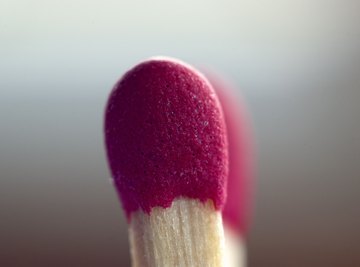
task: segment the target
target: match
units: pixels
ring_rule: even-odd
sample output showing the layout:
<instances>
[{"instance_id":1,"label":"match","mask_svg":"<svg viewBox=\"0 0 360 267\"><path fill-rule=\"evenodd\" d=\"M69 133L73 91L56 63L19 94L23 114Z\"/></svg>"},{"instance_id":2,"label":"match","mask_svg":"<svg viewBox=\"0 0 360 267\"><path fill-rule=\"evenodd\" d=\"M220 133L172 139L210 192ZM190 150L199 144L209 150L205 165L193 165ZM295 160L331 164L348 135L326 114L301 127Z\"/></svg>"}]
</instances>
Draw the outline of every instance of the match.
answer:
<instances>
[{"instance_id":1,"label":"match","mask_svg":"<svg viewBox=\"0 0 360 267\"><path fill-rule=\"evenodd\" d=\"M192 67L175 59L163 58L152 58L137 65L126 73L115 86L110 95L105 112L105 141L108 160L114 183L128 219L132 262L132 266L225 266L224 235L221 212L225 204L228 172L228 148L225 121L220 103L214 90L205 77Z\"/></svg>"}]
</instances>

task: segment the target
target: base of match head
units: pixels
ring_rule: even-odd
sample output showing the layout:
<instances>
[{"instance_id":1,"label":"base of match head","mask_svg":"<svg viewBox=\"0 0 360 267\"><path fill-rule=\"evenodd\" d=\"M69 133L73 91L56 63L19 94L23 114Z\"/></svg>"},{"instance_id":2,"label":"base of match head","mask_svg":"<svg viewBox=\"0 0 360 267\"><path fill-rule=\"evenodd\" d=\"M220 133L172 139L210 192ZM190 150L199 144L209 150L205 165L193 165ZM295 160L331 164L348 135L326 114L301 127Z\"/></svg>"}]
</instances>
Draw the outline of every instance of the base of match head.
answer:
<instances>
[{"instance_id":1,"label":"base of match head","mask_svg":"<svg viewBox=\"0 0 360 267\"><path fill-rule=\"evenodd\" d=\"M215 209L212 201L208 201L204 203L196 199L182 198L174 200L171 207L167 208L153 208L150 214L139 211L132 214L129 228L132 262L133 267L140 267L156 266L160 267L171 266L225 266L224 232L221 213Z\"/></svg>"}]
</instances>

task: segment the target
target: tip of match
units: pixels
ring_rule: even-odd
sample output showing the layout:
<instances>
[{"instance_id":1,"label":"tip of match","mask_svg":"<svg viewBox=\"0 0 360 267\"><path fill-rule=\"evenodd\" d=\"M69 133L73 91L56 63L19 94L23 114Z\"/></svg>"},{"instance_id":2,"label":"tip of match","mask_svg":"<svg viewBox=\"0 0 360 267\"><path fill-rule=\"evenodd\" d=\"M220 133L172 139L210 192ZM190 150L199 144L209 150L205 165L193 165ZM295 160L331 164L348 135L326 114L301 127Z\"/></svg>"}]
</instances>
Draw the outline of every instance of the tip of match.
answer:
<instances>
[{"instance_id":1,"label":"tip of match","mask_svg":"<svg viewBox=\"0 0 360 267\"><path fill-rule=\"evenodd\" d=\"M109 165L111 170L114 181L128 216L134 211L140 209L149 213L153 207L169 207L176 197L187 197L203 201L212 200L216 209L222 209L225 199L227 174L228 170L227 139L224 117L217 97L209 82L197 71L192 67L178 60L164 57L156 57L145 61L137 65L126 73L115 86L109 97L105 112L105 141Z\"/></svg>"}]
</instances>

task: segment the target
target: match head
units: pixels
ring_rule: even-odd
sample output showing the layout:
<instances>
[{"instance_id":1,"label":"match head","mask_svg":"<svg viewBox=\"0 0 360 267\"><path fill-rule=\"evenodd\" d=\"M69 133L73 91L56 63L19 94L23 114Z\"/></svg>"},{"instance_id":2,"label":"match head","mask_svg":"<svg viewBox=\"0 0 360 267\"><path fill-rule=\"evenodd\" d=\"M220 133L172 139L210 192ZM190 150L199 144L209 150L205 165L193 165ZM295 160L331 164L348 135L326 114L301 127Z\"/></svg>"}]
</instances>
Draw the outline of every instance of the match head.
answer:
<instances>
[{"instance_id":1,"label":"match head","mask_svg":"<svg viewBox=\"0 0 360 267\"><path fill-rule=\"evenodd\" d=\"M176 197L186 197L203 201L212 200L215 208L219 211L223 207L226 195L226 184L228 168L227 141L225 123L218 99L213 89L207 80L197 71L191 67L177 60L162 58L154 58L141 63L126 73L115 86L109 98L105 113L105 140L109 165L113 176L115 185L129 219L132 212L139 210L149 213L153 207L169 208Z\"/></svg>"}]
</instances>

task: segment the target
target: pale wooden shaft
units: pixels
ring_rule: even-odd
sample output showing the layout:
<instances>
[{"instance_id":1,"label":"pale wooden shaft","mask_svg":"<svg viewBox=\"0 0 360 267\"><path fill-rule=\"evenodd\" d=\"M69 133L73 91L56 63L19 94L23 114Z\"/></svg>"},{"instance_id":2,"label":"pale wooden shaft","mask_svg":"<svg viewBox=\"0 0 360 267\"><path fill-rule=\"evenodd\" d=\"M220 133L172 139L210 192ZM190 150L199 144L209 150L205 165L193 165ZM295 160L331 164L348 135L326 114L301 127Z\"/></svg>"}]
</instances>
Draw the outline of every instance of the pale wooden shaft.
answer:
<instances>
[{"instance_id":1,"label":"pale wooden shaft","mask_svg":"<svg viewBox=\"0 0 360 267\"><path fill-rule=\"evenodd\" d=\"M208 201L204 204L198 200L185 198L180 198L173 201L172 207L166 208L153 208L149 215L141 211L136 212L132 215L129 229L132 261L132 267L168 267L173 266L210 267L214 266L219 267L225 266L224 261L224 234L220 212L215 210L212 201Z\"/></svg>"},{"instance_id":2,"label":"pale wooden shaft","mask_svg":"<svg viewBox=\"0 0 360 267\"><path fill-rule=\"evenodd\" d=\"M226 227L226 223L224 227L225 239L225 266L230 267L246 267L246 245L244 241L243 237L239 236L239 234L231 229L230 227Z\"/></svg>"}]
</instances>

